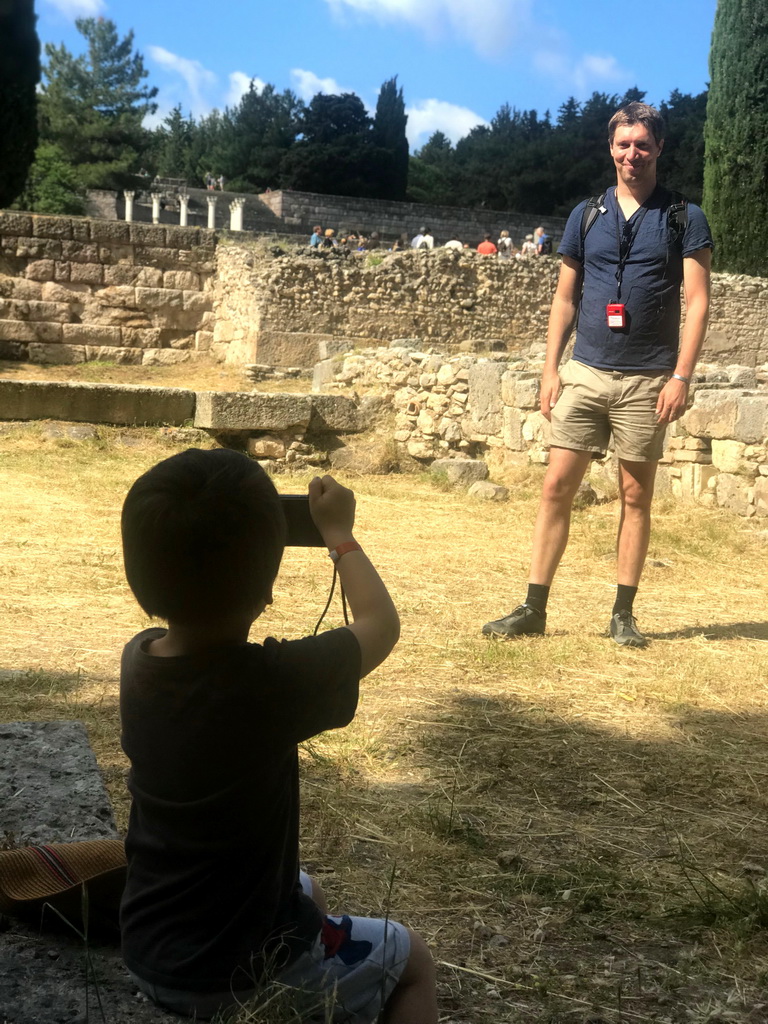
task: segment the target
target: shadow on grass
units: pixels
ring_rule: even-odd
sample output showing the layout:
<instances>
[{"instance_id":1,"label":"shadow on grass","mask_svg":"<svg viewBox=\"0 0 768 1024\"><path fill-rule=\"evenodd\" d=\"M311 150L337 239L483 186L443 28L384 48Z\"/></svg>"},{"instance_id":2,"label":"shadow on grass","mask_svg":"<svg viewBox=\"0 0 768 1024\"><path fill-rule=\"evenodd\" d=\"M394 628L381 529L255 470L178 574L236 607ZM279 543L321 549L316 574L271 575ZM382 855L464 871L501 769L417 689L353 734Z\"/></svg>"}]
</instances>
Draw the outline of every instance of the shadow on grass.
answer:
<instances>
[{"instance_id":1,"label":"shadow on grass","mask_svg":"<svg viewBox=\"0 0 768 1024\"><path fill-rule=\"evenodd\" d=\"M749 639L768 640L768 622L742 622L713 624L706 626L689 627L668 632L650 632L646 635L651 639L665 640L674 639L685 639L702 636L708 639Z\"/></svg>"}]
</instances>

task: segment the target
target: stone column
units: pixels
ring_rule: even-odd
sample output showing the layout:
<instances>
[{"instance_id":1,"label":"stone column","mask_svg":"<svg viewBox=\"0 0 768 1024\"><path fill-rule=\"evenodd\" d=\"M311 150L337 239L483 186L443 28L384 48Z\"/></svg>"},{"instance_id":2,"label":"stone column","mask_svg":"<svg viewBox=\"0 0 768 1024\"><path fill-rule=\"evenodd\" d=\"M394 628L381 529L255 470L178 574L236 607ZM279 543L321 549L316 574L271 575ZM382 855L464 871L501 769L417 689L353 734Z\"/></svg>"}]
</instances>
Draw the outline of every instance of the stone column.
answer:
<instances>
[{"instance_id":1,"label":"stone column","mask_svg":"<svg viewBox=\"0 0 768 1024\"><path fill-rule=\"evenodd\" d=\"M230 222L230 230L235 231L243 231L243 210L245 203L245 198L235 198L230 204L231 219Z\"/></svg>"},{"instance_id":2,"label":"stone column","mask_svg":"<svg viewBox=\"0 0 768 1024\"><path fill-rule=\"evenodd\" d=\"M188 210L189 196L181 193L178 195L180 210L180 226L187 226L188 222Z\"/></svg>"},{"instance_id":3,"label":"stone column","mask_svg":"<svg viewBox=\"0 0 768 1024\"><path fill-rule=\"evenodd\" d=\"M129 191L124 191L125 207L125 221L130 223L133 219L133 204L135 195L135 191Z\"/></svg>"},{"instance_id":4,"label":"stone column","mask_svg":"<svg viewBox=\"0 0 768 1024\"><path fill-rule=\"evenodd\" d=\"M218 197L216 195L206 196L208 207L208 216L207 225L208 229L215 229L216 213L216 205Z\"/></svg>"},{"instance_id":5,"label":"stone column","mask_svg":"<svg viewBox=\"0 0 768 1024\"><path fill-rule=\"evenodd\" d=\"M153 224L158 224L160 220L160 203L163 193L153 192L151 193L152 205L152 220Z\"/></svg>"}]
</instances>

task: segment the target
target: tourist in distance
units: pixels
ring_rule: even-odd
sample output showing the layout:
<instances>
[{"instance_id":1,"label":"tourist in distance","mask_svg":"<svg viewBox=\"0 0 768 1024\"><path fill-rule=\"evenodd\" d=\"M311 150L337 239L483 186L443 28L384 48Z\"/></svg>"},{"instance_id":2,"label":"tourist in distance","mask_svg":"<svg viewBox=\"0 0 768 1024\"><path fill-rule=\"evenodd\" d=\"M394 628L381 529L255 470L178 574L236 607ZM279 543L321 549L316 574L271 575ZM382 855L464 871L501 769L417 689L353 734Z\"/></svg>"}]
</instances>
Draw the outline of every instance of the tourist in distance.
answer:
<instances>
[{"instance_id":1,"label":"tourist in distance","mask_svg":"<svg viewBox=\"0 0 768 1024\"><path fill-rule=\"evenodd\" d=\"M464 247L463 243L462 243L455 234L445 244L444 248L461 251Z\"/></svg>"},{"instance_id":2,"label":"tourist in distance","mask_svg":"<svg viewBox=\"0 0 768 1024\"><path fill-rule=\"evenodd\" d=\"M494 255L498 252L496 245L491 240L491 233L485 233L483 241L477 246L477 252L482 255Z\"/></svg>"},{"instance_id":3,"label":"tourist in distance","mask_svg":"<svg viewBox=\"0 0 768 1024\"><path fill-rule=\"evenodd\" d=\"M309 242L309 246L316 247L320 246L323 240L322 226L316 224L313 229Z\"/></svg>"},{"instance_id":4,"label":"tourist in distance","mask_svg":"<svg viewBox=\"0 0 768 1024\"><path fill-rule=\"evenodd\" d=\"M432 250L434 247L434 238L429 227L423 226L410 242L413 249L425 249Z\"/></svg>"},{"instance_id":5,"label":"tourist in distance","mask_svg":"<svg viewBox=\"0 0 768 1024\"><path fill-rule=\"evenodd\" d=\"M637 101L620 108L609 121L608 138L617 183L595 202L583 201L569 217L559 248L562 264L549 319L546 358L541 383L540 408L552 425L550 455L536 525L526 601L509 614L482 626L485 635L508 638L544 633L550 587L567 543L573 499L591 459L604 457L612 432L618 461L621 508L617 547L617 591L608 634L621 646L643 647L647 644L632 611L649 543L653 490L666 427L685 412L691 379L707 329L712 238L703 211L657 184L657 162L663 150L664 124L658 110ZM559 363L579 314L574 356L560 369ZM686 318L680 339L680 284L685 294Z\"/></svg>"},{"instance_id":6,"label":"tourist in distance","mask_svg":"<svg viewBox=\"0 0 768 1024\"><path fill-rule=\"evenodd\" d=\"M509 231L505 229L501 231L500 236L496 244L497 246L499 258L504 259L510 259L514 252L514 245L510 236Z\"/></svg>"},{"instance_id":7,"label":"tourist in distance","mask_svg":"<svg viewBox=\"0 0 768 1024\"><path fill-rule=\"evenodd\" d=\"M522 246L520 252L516 253L516 257L523 259L531 257L536 255L536 247L533 233L526 234L526 235Z\"/></svg>"},{"instance_id":8,"label":"tourist in distance","mask_svg":"<svg viewBox=\"0 0 768 1024\"><path fill-rule=\"evenodd\" d=\"M536 229L534 240L536 247L536 255L552 255L552 241L551 236L546 233L543 227Z\"/></svg>"}]
</instances>

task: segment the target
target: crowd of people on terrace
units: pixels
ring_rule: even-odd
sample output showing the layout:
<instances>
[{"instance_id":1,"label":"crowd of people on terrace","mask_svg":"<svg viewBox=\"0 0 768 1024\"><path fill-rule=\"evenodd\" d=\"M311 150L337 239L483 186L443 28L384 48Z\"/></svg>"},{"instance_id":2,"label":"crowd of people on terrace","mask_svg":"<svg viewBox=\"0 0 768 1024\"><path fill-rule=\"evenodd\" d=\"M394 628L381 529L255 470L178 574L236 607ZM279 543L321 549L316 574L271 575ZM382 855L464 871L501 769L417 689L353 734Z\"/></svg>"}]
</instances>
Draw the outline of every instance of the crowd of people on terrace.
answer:
<instances>
[{"instance_id":1,"label":"crowd of people on terrace","mask_svg":"<svg viewBox=\"0 0 768 1024\"><path fill-rule=\"evenodd\" d=\"M349 230L337 236L335 228L314 225L308 245L313 248L338 248L353 252L365 252L376 250L391 252L410 250L422 250L431 251L437 248L477 252L482 255L495 257L502 260L523 259L539 256L551 255L553 250L551 238L540 225L534 232L527 234L519 247L513 242L508 229L501 230L495 243L491 232L486 232L479 244L473 245L454 234L445 242L438 245L429 226L422 225L413 237L403 231L394 241L388 242L382 239L379 231Z\"/></svg>"}]
</instances>

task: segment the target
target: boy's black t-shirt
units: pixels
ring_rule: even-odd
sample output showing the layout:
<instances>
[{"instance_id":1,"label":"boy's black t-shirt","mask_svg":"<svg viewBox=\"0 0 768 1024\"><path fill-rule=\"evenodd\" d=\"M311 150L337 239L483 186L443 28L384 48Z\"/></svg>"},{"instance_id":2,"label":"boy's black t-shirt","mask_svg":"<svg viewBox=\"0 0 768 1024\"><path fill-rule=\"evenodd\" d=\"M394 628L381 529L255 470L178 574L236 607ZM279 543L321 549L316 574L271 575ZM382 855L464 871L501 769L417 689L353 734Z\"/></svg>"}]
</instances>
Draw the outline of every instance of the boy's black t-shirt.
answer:
<instances>
[{"instance_id":1,"label":"boy's black t-shirt","mask_svg":"<svg viewBox=\"0 0 768 1024\"><path fill-rule=\"evenodd\" d=\"M158 985L201 992L251 988L263 970L289 963L313 942L322 924L317 906L302 893L298 882L299 816L298 743L323 731L349 724L356 709L361 656L357 638L345 627L300 640L226 647L199 657L155 658L145 648L166 631L152 628L139 633L124 649L121 667L122 746L131 763L128 785L133 798L126 844L128 875L121 910L123 953L127 966L143 979Z\"/></svg>"}]
</instances>

